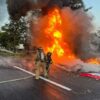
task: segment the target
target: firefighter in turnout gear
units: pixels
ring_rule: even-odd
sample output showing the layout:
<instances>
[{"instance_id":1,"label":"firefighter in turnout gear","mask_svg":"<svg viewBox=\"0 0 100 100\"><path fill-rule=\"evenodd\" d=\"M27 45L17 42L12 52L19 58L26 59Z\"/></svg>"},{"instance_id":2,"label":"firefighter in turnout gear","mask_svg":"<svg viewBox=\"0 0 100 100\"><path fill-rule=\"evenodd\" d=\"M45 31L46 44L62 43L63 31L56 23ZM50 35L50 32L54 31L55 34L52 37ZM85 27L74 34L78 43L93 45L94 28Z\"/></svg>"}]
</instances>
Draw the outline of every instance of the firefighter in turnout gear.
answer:
<instances>
[{"instance_id":1,"label":"firefighter in turnout gear","mask_svg":"<svg viewBox=\"0 0 100 100\"><path fill-rule=\"evenodd\" d=\"M52 53L50 52L48 52L45 57L46 68L47 72L49 72L50 66L52 63L52 57L51 59Z\"/></svg>"},{"instance_id":2,"label":"firefighter in turnout gear","mask_svg":"<svg viewBox=\"0 0 100 100\"><path fill-rule=\"evenodd\" d=\"M47 73L45 65L45 54L42 48L38 48L36 54L35 60L36 72L36 79L40 79L39 78L42 71L43 73L46 78L47 74Z\"/></svg>"}]
</instances>

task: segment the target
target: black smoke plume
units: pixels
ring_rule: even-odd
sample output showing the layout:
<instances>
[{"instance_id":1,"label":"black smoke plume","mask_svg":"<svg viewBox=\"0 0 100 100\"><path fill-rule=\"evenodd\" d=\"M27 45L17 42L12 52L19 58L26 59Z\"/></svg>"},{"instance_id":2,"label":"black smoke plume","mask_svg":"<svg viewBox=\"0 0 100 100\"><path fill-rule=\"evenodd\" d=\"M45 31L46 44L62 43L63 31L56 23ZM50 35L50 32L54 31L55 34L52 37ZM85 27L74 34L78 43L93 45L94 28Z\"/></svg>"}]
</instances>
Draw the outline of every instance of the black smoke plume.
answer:
<instances>
[{"instance_id":1,"label":"black smoke plume","mask_svg":"<svg viewBox=\"0 0 100 100\"><path fill-rule=\"evenodd\" d=\"M45 14L48 10L49 9L52 7L57 6L61 8L65 6L67 6L71 8L73 10L74 10L84 7L84 5L82 1L83 0L7 0L8 10L9 13L11 18L14 19L18 19L22 16L25 16L27 12L27 11L36 9L37 8L41 8L42 9Z\"/></svg>"}]
</instances>

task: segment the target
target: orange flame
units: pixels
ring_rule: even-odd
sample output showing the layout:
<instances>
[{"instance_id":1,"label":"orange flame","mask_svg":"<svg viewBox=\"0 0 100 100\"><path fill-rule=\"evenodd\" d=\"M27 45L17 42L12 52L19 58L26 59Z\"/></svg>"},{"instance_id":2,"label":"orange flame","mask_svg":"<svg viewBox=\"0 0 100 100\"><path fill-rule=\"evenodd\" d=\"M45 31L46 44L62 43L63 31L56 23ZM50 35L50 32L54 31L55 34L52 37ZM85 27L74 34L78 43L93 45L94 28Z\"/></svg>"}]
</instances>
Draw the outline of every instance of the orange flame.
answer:
<instances>
[{"instance_id":1,"label":"orange flame","mask_svg":"<svg viewBox=\"0 0 100 100\"><path fill-rule=\"evenodd\" d=\"M48 18L49 22L48 20L48 26L45 30L46 33L50 35L50 37L52 37L54 42L52 46L51 47L47 47L47 51L51 51L52 52L56 51L56 52L59 57L64 55L64 50L61 45L61 41L63 36L62 35L61 29L62 23L61 16L60 15L60 11L57 9L55 9L47 15L50 17Z\"/></svg>"},{"instance_id":2,"label":"orange flame","mask_svg":"<svg viewBox=\"0 0 100 100\"><path fill-rule=\"evenodd\" d=\"M62 27L63 27L63 23L62 18L60 12L60 10L56 8L51 11L49 11L48 16L48 24L45 30L45 34L46 33L48 37L49 34L49 37L53 40L52 43L53 41L52 45L47 47L46 51L49 51L53 53L56 53L57 56L61 58L61 57L67 59L72 59L72 60L76 58L75 55L74 55L69 47L69 44L67 48L65 48L64 44L65 44L63 40L63 32L64 34ZM67 51L67 56L66 54Z\"/></svg>"},{"instance_id":3,"label":"orange flame","mask_svg":"<svg viewBox=\"0 0 100 100\"><path fill-rule=\"evenodd\" d=\"M90 59L89 59L85 62L92 64L100 64L100 61L96 58L92 58Z\"/></svg>"}]
</instances>

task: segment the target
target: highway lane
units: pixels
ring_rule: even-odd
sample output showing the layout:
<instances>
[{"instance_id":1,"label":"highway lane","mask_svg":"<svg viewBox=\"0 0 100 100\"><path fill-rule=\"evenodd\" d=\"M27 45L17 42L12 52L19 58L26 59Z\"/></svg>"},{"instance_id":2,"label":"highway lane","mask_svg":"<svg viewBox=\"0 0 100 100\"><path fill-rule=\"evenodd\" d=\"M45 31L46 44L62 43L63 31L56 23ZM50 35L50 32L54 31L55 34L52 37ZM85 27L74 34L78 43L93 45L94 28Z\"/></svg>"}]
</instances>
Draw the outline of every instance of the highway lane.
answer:
<instances>
[{"instance_id":1,"label":"highway lane","mask_svg":"<svg viewBox=\"0 0 100 100\"><path fill-rule=\"evenodd\" d=\"M62 69L60 69L55 67L51 70L50 75L51 73L51 79L56 82L58 82L63 85L67 86L73 90L71 91L73 95L71 98L71 100L100 100L100 80L97 80L89 78L79 76L79 73L72 73L74 72L70 73L72 72L69 73ZM55 77L54 75L55 73Z\"/></svg>"},{"instance_id":2,"label":"highway lane","mask_svg":"<svg viewBox=\"0 0 100 100\"><path fill-rule=\"evenodd\" d=\"M68 91L66 90L51 84L41 79L39 80L35 80L33 76L25 72L19 70L11 66L0 66L0 100L100 100L100 81L96 81L96 80L83 77L80 77L78 74L74 73L67 73L66 71L59 69L55 67L52 68L50 72L50 76L49 79L55 82L70 88L72 89L72 91Z\"/></svg>"},{"instance_id":3,"label":"highway lane","mask_svg":"<svg viewBox=\"0 0 100 100\"><path fill-rule=\"evenodd\" d=\"M70 95L68 91L65 91L63 94L63 90L48 83L42 80L35 80L34 77L26 73L19 70L15 69L12 67L5 67L1 66L0 69L0 100L57 100L61 99L59 100L64 100L65 97L67 99L69 96ZM16 80L14 81L11 80ZM24 79L25 78L27 79ZM3 82L5 83L2 83Z\"/></svg>"}]
</instances>

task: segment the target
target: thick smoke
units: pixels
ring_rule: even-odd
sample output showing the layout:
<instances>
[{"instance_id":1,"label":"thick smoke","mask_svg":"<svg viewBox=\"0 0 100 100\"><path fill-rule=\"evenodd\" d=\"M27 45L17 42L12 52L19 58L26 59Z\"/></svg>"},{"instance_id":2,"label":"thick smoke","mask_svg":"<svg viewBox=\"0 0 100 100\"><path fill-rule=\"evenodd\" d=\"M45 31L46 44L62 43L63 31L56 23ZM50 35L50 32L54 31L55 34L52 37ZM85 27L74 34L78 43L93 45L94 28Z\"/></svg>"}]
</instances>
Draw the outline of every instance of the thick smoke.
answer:
<instances>
[{"instance_id":1,"label":"thick smoke","mask_svg":"<svg viewBox=\"0 0 100 100\"><path fill-rule=\"evenodd\" d=\"M7 0L9 15L10 13L11 18L15 19L19 19L21 16L25 16L27 12L28 11L33 10L37 8L40 8L44 11L42 12L46 14L49 9L55 6L57 6L61 8L67 6L65 7L69 6L71 9L75 10L80 8L84 8L84 5L82 0Z\"/></svg>"},{"instance_id":2,"label":"thick smoke","mask_svg":"<svg viewBox=\"0 0 100 100\"><path fill-rule=\"evenodd\" d=\"M10 66L14 66L16 62L15 63L15 58L7 57L6 58L1 56L0 57L0 66L5 66L6 67Z\"/></svg>"},{"instance_id":3,"label":"thick smoke","mask_svg":"<svg viewBox=\"0 0 100 100\"><path fill-rule=\"evenodd\" d=\"M68 43L68 45L69 43L72 49L74 54L78 55L79 57L83 58L87 56L88 56L89 46L89 41L90 33L93 28L92 21L92 17L87 14L87 13L82 10L73 11L67 8L63 8L62 11L62 15L63 19L62 17L64 24L63 22L64 37L64 42Z\"/></svg>"},{"instance_id":4,"label":"thick smoke","mask_svg":"<svg viewBox=\"0 0 100 100\"><path fill-rule=\"evenodd\" d=\"M72 62L67 61L65 65L63 64L56 65L56 67L64 70L68 72L79 72L77 71L84 72L100 72L100 65L92 64L85 63L80 60L76 60ZM34 70L34 64L33 59L32 59L28 57L23 59L21 58L8 57L4 58L6 57L0 57L0 69L12 69L13 66L16 66L21 67L27 70L32 71Z\"/></svg>"},{"instance_id":5,"label":"thick smoke","mask_svg":"<svg viewBox=\"0 0 100 100\"><path fill-rule=\"evenodd\" d=\"M32 71L34 67L33 68L34 64L33 59L28 57L21 58L9 57L4 57L0 56L0 66L1 70L3 68L13 68L11 67L16 66L24 68L28 70Z\"/></svg>"},{"instance_id":6,"label":"thick smoke","mask_svg":"<svg viewBox=\"0 0 100 100\"><path fill-rule=\"evenodd\" d=\"M62 40L64 44L64 47L63 47L66 52L66 57L67 55L67 51L66 51L69 46L70 49L73 53L74 54L82 58L88 54L89 46L89 35L93 27L92 26L92 18L82 10L72 11L71 9L64 7L66 8L61 9L61 13L63 25L62 27L63 35L63 40ZM31 44L35 45L44 47L44 48L53 44L53 42L51 38L46 35L44 31L47 25L48 20L48 16L46 16L48 15L44 16L34 21L33 19L32 33L33 37L33 43ZM33 23L36 22L38 23Z\"/></svg>"},{"instance_id":7,"label":"thick smoke","mask_svg":"<svg viewBox=\"0 0 100 100\"><path fill-rule=\"evenodd\" d=\"M37 8L41 8L45 6L45 4L46 6L49 0L7 0L9 15L10 13L11 18L15 19L19 19L21 16L25 16L28 11L33 10Z\"/></svg>"},{"instance_id":8,"label":"thick smoke","mask_svg":"<svg viewBox=\"0 0 100 100\"><path fill-rule=\"evenodd\" d=\"M58 64L57 67L62 69L68 72L99 72L100 74L100 65L98 64L94 64L86 63L79 59L77 59L73 61L66 61L66 63L64 64Z\"/></svg>"}]
</instances>

